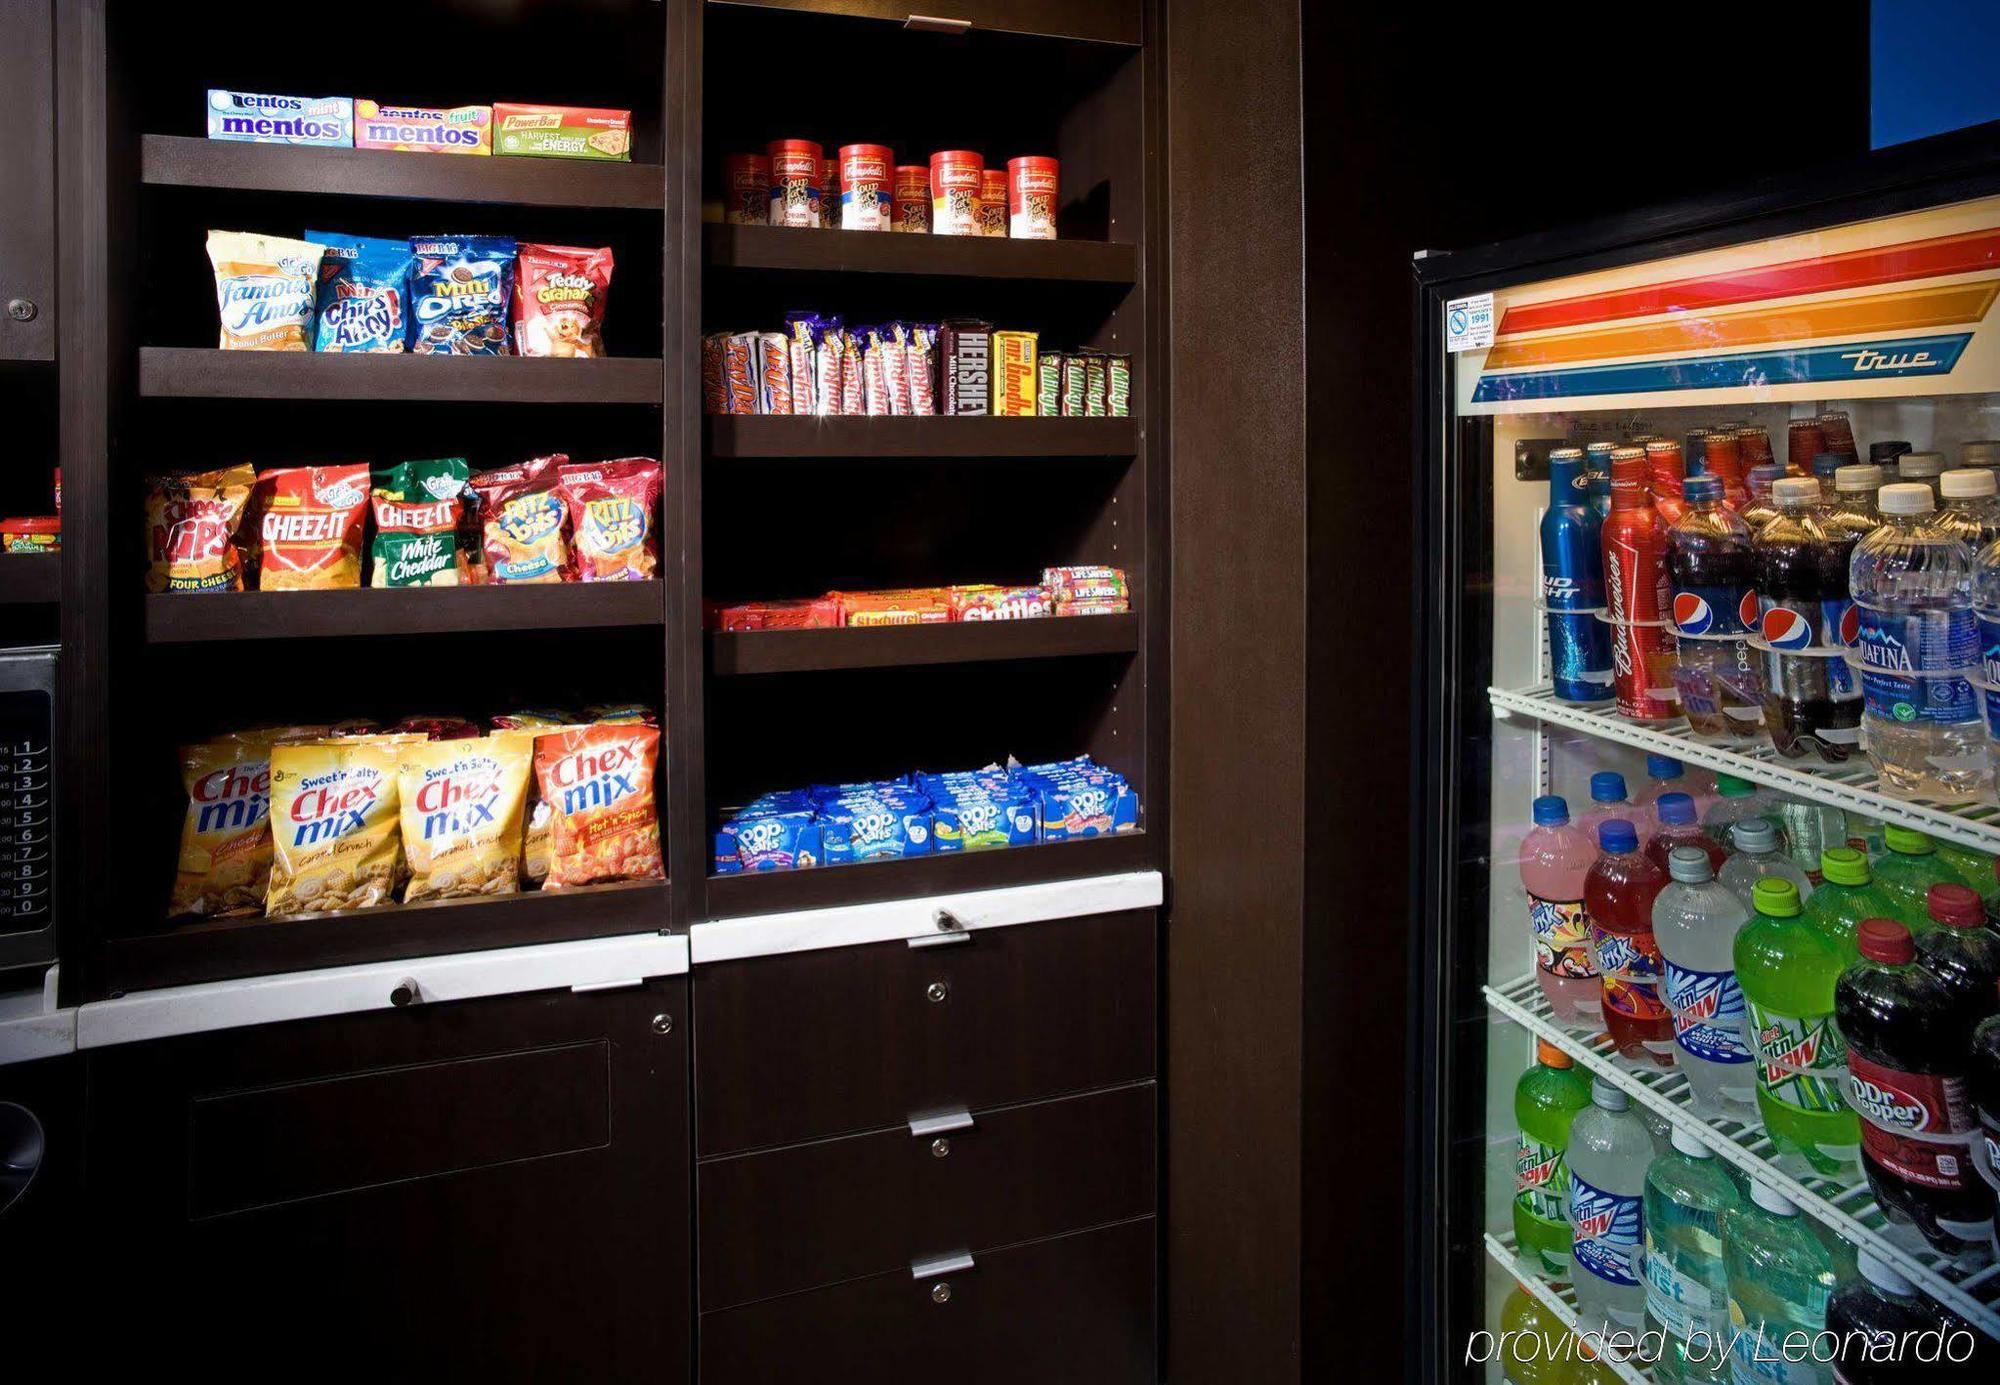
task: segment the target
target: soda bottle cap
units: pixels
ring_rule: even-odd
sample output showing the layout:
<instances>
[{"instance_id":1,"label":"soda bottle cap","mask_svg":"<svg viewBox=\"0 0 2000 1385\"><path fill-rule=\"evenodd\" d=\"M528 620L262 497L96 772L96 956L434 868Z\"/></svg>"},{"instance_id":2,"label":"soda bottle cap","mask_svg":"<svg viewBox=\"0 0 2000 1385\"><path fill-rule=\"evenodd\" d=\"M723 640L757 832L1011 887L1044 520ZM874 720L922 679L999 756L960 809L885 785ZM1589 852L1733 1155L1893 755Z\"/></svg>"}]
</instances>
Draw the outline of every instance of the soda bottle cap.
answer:
<instances>
[{"instance_id":1,"label":"soda bottle cap","mask_svg":"<svg viewBox=\"0 0 2000 1385\"><path fill-rule=\"evenodd\" d=\"M1673 880L1686 883L1701 883L1713 879L1713 869L1706 851L1694 846L1681 846L1673 849L1669 856L1669 873Z\"/></svg>"},{"instance_id":2,"label":"soda bottle cap","mask_svg":"<svg viewBox=\"0 0 2000 1385\"><path fill-rule=\"evenodd\" d=\"M1854 493L1878 490L1884 482L1883 467L1871 464L1850 464L1839 467L1835 474L1835 489L1841 493Z\"/></svg>"},{"instance_id":3,"label":"soda bottle cap","mask_svg":"<svg viewBox=\"0 0 2000 1385\"><path fill-rule=\"evenodd\" d=\"M1777 850L1779 843L1778 835L1772 823L1763 816L1744 818L1733 826L1731 833L1732 842L1738 851L1756 855L1768 854Z\"/></svg>"},{"instance_id":4,"label":"soda bottle cap","mask_svg":"<svg viewBox=\"0 0 2000 1385\"><path fill-rule=\"evenodd\" d=\"M1935 849L1931 839L1920 831L1898 825L1888 825L1884 832L1884 842L1891 851L1901 854L1921 855L1933 853Z\"/></svg>"},{"instance_id":5,"label":"soda bottle cap","mask_svg":"<svg viewBox=\"0 0 2000 1385\"><path fill-rule=\"evenodd\" d=\"M1992 471L1981 467L1973 467L1946 471L1939 478L1940 493L1947 499L1988 497L2000 492L2000 488Z\"/></svg>"},{"instance_id":6,"label":"soda bottle cap","mask_svg":"<svg viewBox=\"0 0 2000 1385\"><path fill-rule=\"evenodd\" d=\"M1683 499L1691 504L1720 502L1723 494L1722 478L1713 475L1703 474L1687 477L1683 483Z\"/></svg>"},{"instance_id":7,"label":"soda bottle cap","mask_svg":"<svg viewBox=\"0 0 2000 1385\"><path fill-rule=\"evenodd\" d=\"M1859 922L1856 935L1860 953L1866 959L1891 964L1907 963L1913 959L1915 952L1913 941L1907 927L1899 922L1884 918L1869 918Z\"/></svg>"},{"instance_id":8,"label":"soda bottle cap","mask_svg":"<svg viewBox=\"0 0 2000 1385\"><path fill-rule=\"evenodd\" d=\"M1661 822L1670 825L1690 825L1696 821L1695 806L1691 796L1680 792L1663 794L1656 803L1656 810Z\"/></svg>"},{"instance_id":9,"label":"soda bottle cap","mask_svg":"<svg viewBox=\"0 0 2000 1385\"><path fill-rule=\"evenodd\" d=\"M1611 819L1599 824L1598 834L1600 846L1605 852L1615 854L1628 853L1637 850L1638 840L1634 824L1625 819Z\"/></svg>"},{"instance_id":10,"label":"soda bottle cap","mask_svg":"<svg viewBox=\"0 0 2000 1385\"><path fill-rule=\"evenodd\" d=\"M1674 757L1656 753L1649 753L1646 758L1646 766L1648 777L1655 779L1669 779L1681 777L1684 773L1684 767L1681 761Z\"/></svg>"},{"instance_id":11,"label":"soda bottle cap","mask_svg":"<svg viewBox=\"0 0 2000 1385\"><path fill-rule=\"evenodd\" d=\"M1869 457L1871 462L1893 462L1896 457L1911 452L1914 448L1908 440L1883 440L1872 443L1869 448Z\"/></svg>"},{"instance_id":12,"label":"soda bottle cap","mask_svg":"<svg viewBox=\"0 0 2000 1385\"><path fill-rule=\"evenodd\" d=\"M1726 774L1722 774L1717 776L1717 791L1720 797L1743 797L1751 795L1754 791L1754 786L1748 781L1737 776Z\"/></svg>"},{"instance_id":13,"label":"soda bottle cap","mask_svg":"<svg viewBox=\"0 0 2000 1385\"><path fill-rule=\"evenodd\" d=\"M1583 449L1572 446L1565 446L1550 449L1546 457L1552 462L1558 460L1581 459L1585 456Z\"/></svg>"},{"instance_id":14,"label":"soda bottle cap","mask_svg":"<svg viewBox=\"0 0 2000 1385\"><path fill-rule=\"evenodd\" d=\"M1753 486L1773 484L1784 475L1784 467L1775 463L1760 463L1749 470L1748 479Z\"/></svg>"},{"instance_id":15,"label":"soda bottle cap","mask_svg":"<svg viewBox=\"0 0 2000 1385\"><path fill-rule=\"evenodd\" d=\"M1901 1272L1878 1256L1871 1249L1863 1248L1857 1252L1857 1268L1861 1276L1875 1286L1897 1296L1908 1297L1915 1294L1914 1285Z\"/></svg>"},{"instance_id":16,"label":"soda bottle cap","mask_svg":"<svg viewBox=\"0 0 2000 1385\"><path fill-rule=\"evenodd\" d=\"M1868 884L1872 877L1866 853L1858 848L1844 846L1824 849L1821 856L1821 873L1826 881L1840 885L1855 886Z\"/></svg>"},{"instance_id":17,"label":"soda bottle cap","mask_svg":"<svg viewBox=\"0 0 2000 1385\"><path fill-rule=\"evenodd\" d=\"M1753 1202L1762 1209L1782 1217L1797 1217L1798 1208L1783 1192L1761 1181L1753 1181L1751 1190Z\"/></svg>"},{"instance_id":18,"label":"soda bottle cap","mask_svg":"<svg viewBox=\"0 0 2000 1385\"><path fill-rule=\"evenodd\" d=\"M1816 455L1813 460L1813 470L1815 478L1819 480L1823 486L1829 481L1835 479L1837 472L1842 466L1852 464L1857 460L1853 453L1827 451Z\"/></svg>"},{"instance_id":19,"label":"soda bottle cap","mask_svg":"<svg viewBox=\"0 0 2000 1385\"><path fill-rule=\"evenodd\" d=\"M1765 877L1758 879L1753 888L1753 902L1756 912L1763 915L1780 918L1795 917L1801 913L1797 888L1791 880L1780 877Z\"/></svg>"},{"instance_id":20,"label":"soda bottle cap","mask_svg":"<svg viewBox=\"0 0 2000 1385\"><path fill-rule=\"evenodd\" d=\"M1549 1040L1538 1038L1536 1052L1536 1061L1544 1066L1561 1069L1567 1069L1573 1066L1573 1061L1569 1054Z\"/></svg>"},{"instance_id":21,"label":"soda bottle cap","mask_svg":"<svg viewBox=\"0 0 2000 1385\"><path fill-rule=\"evenodd\" d=\"M1590 792L1593 801L1603 803L1615 803L1625 801L1627 794L1626 782L1621 773L1609 771L1601 771L1591 775Z\"/></svg>"},{"instance_id":22,"label":"soda bottle cap","mask_svg":"<svg viewBox=\"0 0 2000 1385\"><path fill-rule=\"evenodd\" d=\"M1930 487L1923 483L1906 481L1884 486L1878 493L1877 502L1880 512L1886 516L1903 516L1927 513L1936 509L1936 499Z\"/></svg>"},{"instance_id":23,"label":"soda bottle cap","mask_svg":"<svg viewBox=\"0 0 2000 1385\"><path fill-rule=\"evenodd\" d=\"M1900 454L1897 460L1899 474L1906 478L1914 477L1927 479L1939 476L1945 468L1945 460L1942 454L1934 451L1909 451Z\"/></svg>"},{"instance_id":24,"label":"soda bottle cap","mask_svg":"<svg viewBox=\"0 0 2000 1385\"><path fill-rule=\"evenodd\" d=\"M1629 1099L1625 1091L1602 1076L1593 1079L1592 1098L1594 1104L1607 1110L1622 1111L1629 1109Z\"/></svg>"},{"instance_id":25,"label":"soda bottle cap","mask_svg":"<svg viewBox=\"0 0 2000 1385\"><path fill-rule=\"evenodd\" d=\"M1676 1151L1693 1158L1706 1159L1713 1157L1713 1151L1687 1127L1677 1124L1672 1129L1671 1144Z\"/></svg>"},{"instance_id":26,"label":"soda bottle cap","mask_svg":"<svg viewBox=\"0 0 2000 1385\"><path fill-rule=\"evenodd\" d=\"M1608 458L1618 445L1609 441L1595 441L1586 445L1585 452L1592 457L1604 456Z\"/></svg>"},{"instance_id":27,"label":"soda bottle cap","mask_svg":"<svg viewBox=\"0 0 2000 1385\"><path fill-rule=\"evenodd\" d=\"M1927 911L1931 919L1946 926L1957 928L1981 928L1985 922L1984 906L1976 892L1965 885L1942 883L1931 886L1926 897Z\"/></svg>"},{"instance_id":28,"label":"soda bottle cap","mask_svg":"<svg viewBox=\"0 0 2000 1385\"><path fill-rule=\"evenodd\" d=\"M1961 451L1962 465L1967 467L1982 466L2000 466L2000 443L1992 440L1977 440L1964 442Z\"/></svg>"},{"instance_id":29,"label":"soda bottle cap","mask_svg":"<svg viewBox=\"0 0 2000 1385\"><path fill-rule=\"evenodd\" d=\"M1809 504L1817 501L1820 496L1820 486L1818 480L1812 477L1784 476L1773 483L1772 496L1774 502L1780 504Z\"/></svg>"},{"instance_id":30,"label":"soda bottle cap","mask_svg":"<svg viewBox=\"0 0 2000 1385\"><path fill-rule=\"evenodd\" d=\"M1556 795L1546 795L1535 799L1532 806L1533 822L1539 826L1551 826L1564 824L1570 820L1566 801L1563 797Z\"/></svg>"}]
</instances>

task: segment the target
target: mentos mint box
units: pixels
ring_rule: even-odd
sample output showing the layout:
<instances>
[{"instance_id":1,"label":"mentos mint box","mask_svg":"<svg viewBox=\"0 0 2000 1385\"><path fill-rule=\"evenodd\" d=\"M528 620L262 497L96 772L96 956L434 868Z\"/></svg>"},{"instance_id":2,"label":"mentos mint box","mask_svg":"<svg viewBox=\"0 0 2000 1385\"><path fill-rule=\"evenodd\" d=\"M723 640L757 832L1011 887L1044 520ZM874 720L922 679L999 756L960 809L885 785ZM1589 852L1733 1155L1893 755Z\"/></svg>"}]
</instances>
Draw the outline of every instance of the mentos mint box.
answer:
<instances>
[{"instance_id":1,"label":"mentos mint box","mask_svg":"<svg viewBox=\"0 0 2000 1385\"><path fill-rule=\"evenodd\" d=\"M888 803L873 797L845 798L827 806L818 819L826 865L833 865L877 859L911 857L929 854L932 849L932 815L928 807L918 808Z\"/></svg>"},{"instance_id":2,"label":"mentos mint box","mask_svg":"<svg viewBox=\"0 0 2000 1385\"><path fill-rule=\"evenodd\" d=\"M357 99L354 104L354 147L404 152L437 153L487 156L492 154L492 108L484 105L447 108L384 105L370 99Z\"/></svg>"},{"instance_id":3,"label":"mentos mint box","mask_svg":"<svg viewBox=\"0 0 2000 1385\"><path fill-rule=\"evenodd\" d=\"M335 147L348 147L354 143L354 101L346 97L309 98L209 89L207 93L207 138L221 140Z\"/></svg>"}]
</instances>

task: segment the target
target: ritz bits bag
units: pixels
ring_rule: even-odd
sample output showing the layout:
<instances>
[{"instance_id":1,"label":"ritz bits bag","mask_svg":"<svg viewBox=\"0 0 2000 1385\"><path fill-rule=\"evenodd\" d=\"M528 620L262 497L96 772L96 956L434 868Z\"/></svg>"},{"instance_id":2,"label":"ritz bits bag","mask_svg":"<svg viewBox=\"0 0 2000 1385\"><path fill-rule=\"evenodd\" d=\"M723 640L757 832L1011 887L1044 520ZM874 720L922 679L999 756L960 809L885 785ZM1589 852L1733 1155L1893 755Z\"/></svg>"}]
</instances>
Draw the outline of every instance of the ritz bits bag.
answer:
<instances>
[{"instance_id":1,"label":"ritz bits bag","mask_svg":"<svg viewBox=\"0 0 2000 1385\"><path fill-rule=\"evenodd\" d=\"M664 878L654 784L658 762L659 730L651 726L600 724L546 732L536 738L535 765L540 792L550 808L551 850L546 890L621 880Z\"/></svg>"},{"instance_id":2,"label":"ritz bits bag","mask_svg":"<svg viewBox=\"0 0 2000 1385\"><path fill-rule=\"evenodd\" d=\"M189 476L153 477L146 481L147 553L146 590L153 593L235 591L243 590L243 561L236 543L236 531L257 480L254 470L246 464Z\"/></svg>"},{"instance_id":3,"label":"ritz bits bag","mask_svg":"<svg viewBox=\"0 0 2000 1385\"><path fill-rule=\"evenodd\" d=\"M370 471L366 464L273 469L259 474L257 534L258 588L266 591L353 588L360 586L363 529L368 508Z\"/></svg>"},{"instance_id":4,"label":"ritz bits bag","mask_svg":"<svg viewBox=\"0 0 2000 1385\"><path fill-rule=\"evenodd\" d=\"M401 752L420 738L399 736L358 736L312 740L272 746L270 811L273 855L265 913L281 916L377 906L391 902L402 862L398 785Z\"/></svg>"},{"instance_id":5,"label":"ritz bits bag","mask_svg":"<svg viewBox=\"0 0 2000 1385\"><path fill-rule=\"evenodd\" d=\"M519 889L523 813L533 754L534 733L520 730L478 737L428 741L403 748L399 770L399 798L403 840L410 874L405 901L513 893Z\"/></svg>"},{"instance_id":6,"label":"ritz bits bag","mask_svg":"<svg viewBox=\"0 0 2000 1385\"><path fill-rule=\"evenodd\" d=\"M188 803L169 914L173 917L208 917L262 912L273 855L269 822L270 754L273 743L323 735L325 727L294 727L226 734L210 742L182 747L180 756Z\"/></svg>"},{"instance_id":7,"label":"ritz bits bag","mask_svg":"<svg viewBox=\"0 0 2000 1385\"><path fill-rule=\"evenodd\" d=\"M627 458L597 463L559 466L560 488L571 513L577 581L649 580L658 576L659 552L656 518L661 491L661 467L657 459Z\"/></svg>"},{"instance_id":8,"label":"ritz bits bag","mask_svg":"<svg viewBox=\"0 0 2000 1385\"><path fill-rule=\"evenodd\" d=\"M558 490L558 469L569 462L566 455L557 454L472 476L469 487L478 507L487 581L500 584L555 583L571 579L566 503Z\"/></svg>"}]
</instances>

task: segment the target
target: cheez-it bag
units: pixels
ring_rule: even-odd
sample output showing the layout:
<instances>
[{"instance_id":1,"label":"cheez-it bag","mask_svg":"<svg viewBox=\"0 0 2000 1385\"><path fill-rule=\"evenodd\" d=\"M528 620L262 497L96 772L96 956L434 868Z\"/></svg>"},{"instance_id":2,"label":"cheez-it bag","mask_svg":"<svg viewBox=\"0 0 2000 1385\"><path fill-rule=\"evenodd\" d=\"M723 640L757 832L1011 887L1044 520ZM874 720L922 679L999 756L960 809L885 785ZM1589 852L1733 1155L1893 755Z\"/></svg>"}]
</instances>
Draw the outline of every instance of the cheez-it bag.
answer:
<instances>
[{"instance_id":1,"label":"cheez-it bag","mask_svg":"<svg viewBox=\"0 0 2000 1385\"><path fill-rule=\"evenodd\" d=\"M550 859L546 890L617 880L664 878L654 784L658 762L659 730L652 726L598 724L543 733L535 741L535 768L540 791L550 810Z\"/></svg>"},{"instance_id":2,"label":"cheez-it bag","mask_svg":"<svg viewBox=\"0 0 2000 1385\"><path fill-rule=\"evenodd\" d=\"M273 858L265 913L279 916L368 907L391 902L402 854L398 796L398 771L401 751L418 738L397 736L360 736L277 745L272 748L270 813Z\"/></svg>"},{"instance_id":3,"label":"cheez-it bag","mask_svg":"<svg viewBox=\"0 0 2000 1385\"><path fill-rule=\"evenodd\" d=\"M398 778L403 841L411 874L405 901L511 893L519 888L523 812L531 770L533 733L502 732L476 738L429 741L404 748Z\"/></svg>"},{"instance_id":4,"label":"cheez-it bag","mask_svg":"<svg viewBox=\"0 0 2000 1385\"><path fill-rule=\"evenodd\" d=\"M359 588L362 564L362 536L370 499L370 468L364 464L272 469L259 474L261 504L258 518L259 588L266 591Z\"/></svg>"}]
</instances>

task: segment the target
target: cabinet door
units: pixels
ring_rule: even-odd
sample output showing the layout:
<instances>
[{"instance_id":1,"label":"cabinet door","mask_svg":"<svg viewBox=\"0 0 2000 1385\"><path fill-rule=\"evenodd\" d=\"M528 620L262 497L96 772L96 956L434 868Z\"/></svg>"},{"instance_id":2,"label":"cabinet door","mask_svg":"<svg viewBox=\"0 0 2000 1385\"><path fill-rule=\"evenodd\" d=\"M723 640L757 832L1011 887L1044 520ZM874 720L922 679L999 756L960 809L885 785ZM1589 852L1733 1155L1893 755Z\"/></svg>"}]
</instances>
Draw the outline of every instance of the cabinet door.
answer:
<instances>
[{"instance_id":1,"label":"cabinet door","mask_svg":"<svg viewBox=\"0 0 2000 1385\"><path fill-rule=\"evenodd\" d=\"M268 1373L466 1380L677 1380L690 1368L685 982L677 979L619 992L538 994L241 1030L92 1055L88 1100L86 1193L114 1300L83 1347L89 1357L143 1356L154 1365L204 1360L214 1351L270 1353Z\"/></svg>"},{"instance_id":2,"label":"cabinet door","mask_svg":"<svg viewBox=\"0 0 2000 1385\"><path fill-rule=\"evenodd\" d=\"M7 132L6 182L0 197L0 360L53 360L55 295L54 118L51 0L9 0L0 6L0 130Z\"/></svg>"},{"instance_id":3,"label":"cabinet door","mask_svg":"<svg viewBox=\"0 0 2000 1385\"><path fill-rule=\"evenodd\" d=\"M1140 0L730 0L734 3L826 14L856 16L947 30L959 27L1136 45L1143 37Z\"/></svg>"}]
</instances>

